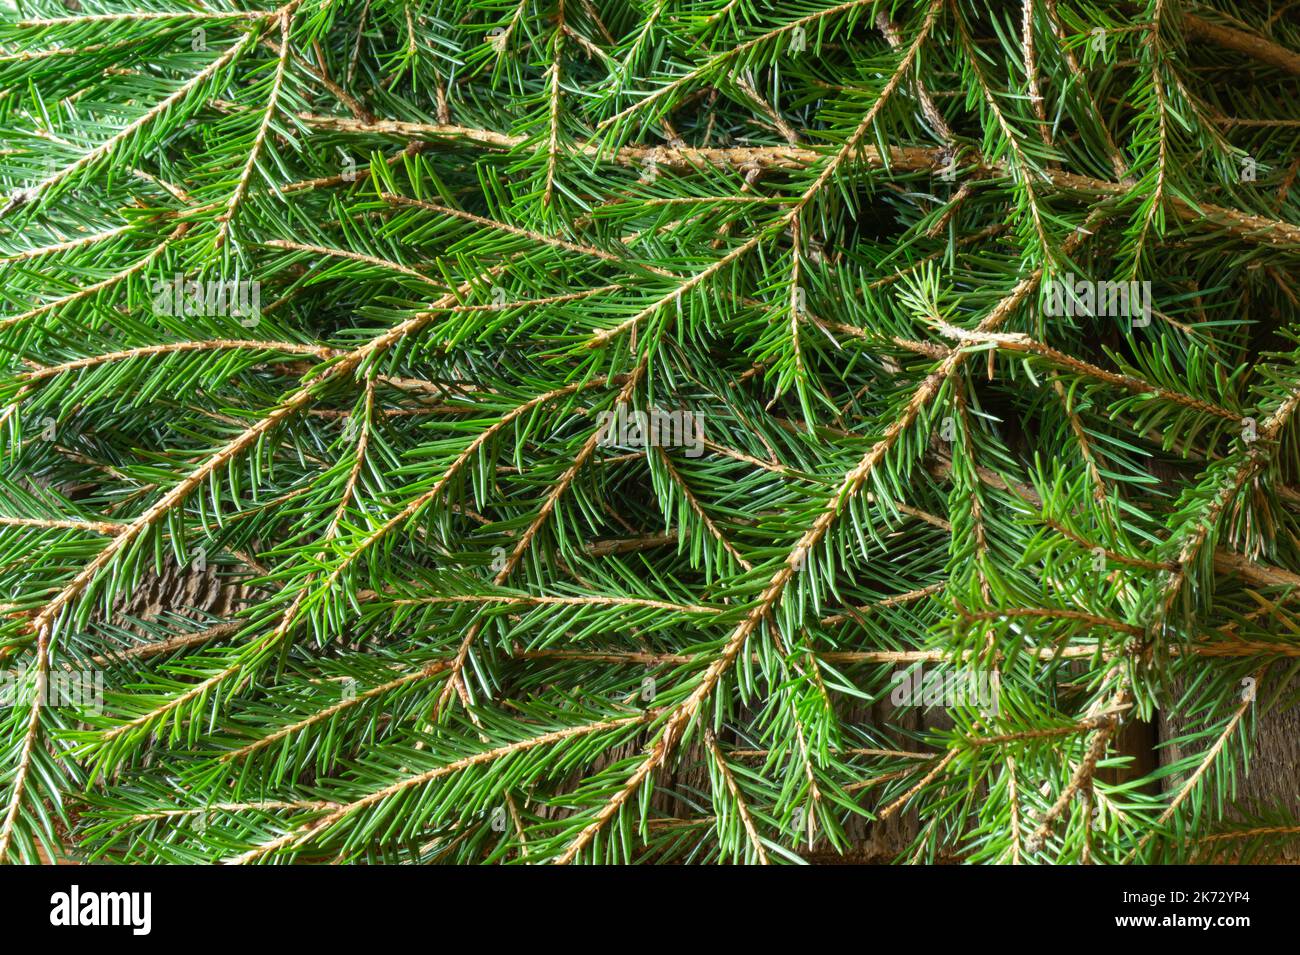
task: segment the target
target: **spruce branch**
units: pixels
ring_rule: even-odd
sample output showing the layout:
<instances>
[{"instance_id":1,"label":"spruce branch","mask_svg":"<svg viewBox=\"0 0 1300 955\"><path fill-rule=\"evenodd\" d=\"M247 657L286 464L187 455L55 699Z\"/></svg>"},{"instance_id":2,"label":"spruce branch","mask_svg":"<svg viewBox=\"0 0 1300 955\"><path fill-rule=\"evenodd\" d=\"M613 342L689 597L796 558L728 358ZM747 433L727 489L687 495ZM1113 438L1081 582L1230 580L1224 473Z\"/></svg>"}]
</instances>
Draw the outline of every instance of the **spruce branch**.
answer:
<instances>
[{"instance_id":1,"label":"spruce branch","mask_svg":"<svg viewBox=\"0 0 1300 955\"><path fill-rule=\"evenodd\" d=\"M1236 787L1292 701L1278 683L1258 719L1240 693L1300 656L1300 440L1293 259L1299 245L1294 24L1240 5L881 2L715 0L688 14L670 2L294 0L267 10L139 9L120 1L83 12L26 0L22 13L0 18L0 191L0 584L0 860L180 863L817 862L830 858L1026 864L1281 858L1297 845L1291 806L1245 804ZM1174 733L1145 772L1128 728L1156 717ZM95 705L60 701L59 689L87 672L104 682ZM993 682L995 705L956 686Z\"/></svg>"}]
</instances>

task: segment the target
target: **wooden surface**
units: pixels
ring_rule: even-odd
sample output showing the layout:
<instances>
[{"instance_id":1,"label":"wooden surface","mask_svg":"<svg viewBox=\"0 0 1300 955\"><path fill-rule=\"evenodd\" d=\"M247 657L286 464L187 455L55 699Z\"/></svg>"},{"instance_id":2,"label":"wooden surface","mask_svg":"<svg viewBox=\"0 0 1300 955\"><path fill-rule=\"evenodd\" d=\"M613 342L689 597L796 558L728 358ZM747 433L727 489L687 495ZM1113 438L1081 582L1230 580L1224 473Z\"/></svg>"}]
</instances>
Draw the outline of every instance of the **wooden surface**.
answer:
<instances>
[{"instance_id":1,"label":"wooden surface","mask_svg":"<svg viewBox=\"0 0 1300 955\"><path fill-rule=\"evenodd\" d=\"M1245 771L1238 774L1238 784L1234 804L1244 810L1281 808L1300 818L1300 708L1266 711L1262 706L1278 688L1278 681L1285 677L1287 665L1275 664L1265 675L1259 689L1252 756ZM1162 714L1159 727L1160 741L1172 740L1185 731L1187 720ZM1176 745L1164 744L1157 753L1162 766L1180 759L1184 752ZM1291 864L1300 863L1300 841L1288 840L1279 861ZM1289 694L1300 692L1300 682L1293 678L1289 684ZM1166 783L1166 790L1176 787L1180 781L1171 777Z\"/></svg>"}]
</instances>

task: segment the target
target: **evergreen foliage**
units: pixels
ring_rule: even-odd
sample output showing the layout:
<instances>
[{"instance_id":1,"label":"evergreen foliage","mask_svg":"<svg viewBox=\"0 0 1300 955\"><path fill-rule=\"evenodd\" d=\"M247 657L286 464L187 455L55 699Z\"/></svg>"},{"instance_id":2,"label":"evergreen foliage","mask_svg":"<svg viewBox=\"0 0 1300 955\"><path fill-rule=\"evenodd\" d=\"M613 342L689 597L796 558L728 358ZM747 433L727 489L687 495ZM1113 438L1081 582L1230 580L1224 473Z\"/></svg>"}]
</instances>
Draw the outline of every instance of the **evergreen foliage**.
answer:
<instances>
[{"instance_id":1,"label":"evergreen foliage","mask_svg":"<svg viewBox=\"0 0 1300 955\"><path fill-rule=\"evenodd\" d=\"M1300 363L1295 262L1300 239L1300 12L1285 3L1056 0L291 0L276 9L241 0L0 0L0 664L9 676L0 715L0 860L73 857L126 862L788 862L855 850L868 827L904 814L918 825L899 861L1108 862L1275 858L1300 829L1283 807L1235 805L1259 714L1291 706L1300 621ZM142 582L160 573L214 573L243 585L247 601L228 619L177 606L150 620L123 613ZM1181 756L1140 777L1118 737L1159 712L1177 716ZM996 680L996 706L968 698L891 703L901 671ZM87 672L103 674L103 697L71 706L52 690ZM660 425L659 440L637 440L638 410Z\"/></svg>"}]
</instances>

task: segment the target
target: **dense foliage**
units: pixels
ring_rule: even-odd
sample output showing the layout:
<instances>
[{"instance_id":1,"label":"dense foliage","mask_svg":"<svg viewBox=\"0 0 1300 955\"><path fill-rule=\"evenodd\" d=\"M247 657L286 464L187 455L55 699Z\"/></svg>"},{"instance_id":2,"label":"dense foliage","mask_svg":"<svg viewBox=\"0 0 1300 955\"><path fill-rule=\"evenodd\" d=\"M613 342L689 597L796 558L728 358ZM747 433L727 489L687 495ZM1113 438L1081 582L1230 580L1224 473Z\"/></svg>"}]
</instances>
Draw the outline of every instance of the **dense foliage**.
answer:
<instances>
[{"instance_id":1,"label":"dense foliage","mask_svg":"<svg viewBox=\"0 0 1300 955\"><path fill-rule=\"evenodd\" d=\"M1274 857L1300 827L1282 808L1234 803L1258 714L1291 705L1300 576L1300 344L1296 343L1300 12L1287 3L877 0L296 0L272 10L241 0L0 0L0 602L0 703L0 860L73 856L111 861L793 861L854 850L886 820L909 821L902 861L1105 862ZM213 573L242 586L243 604L224 619L181 605L144 620L126 609L150 578ZM1120 731L1159 712L1179 720L1178 755L1140 778Z\"/></svg>"}]
</instances>

